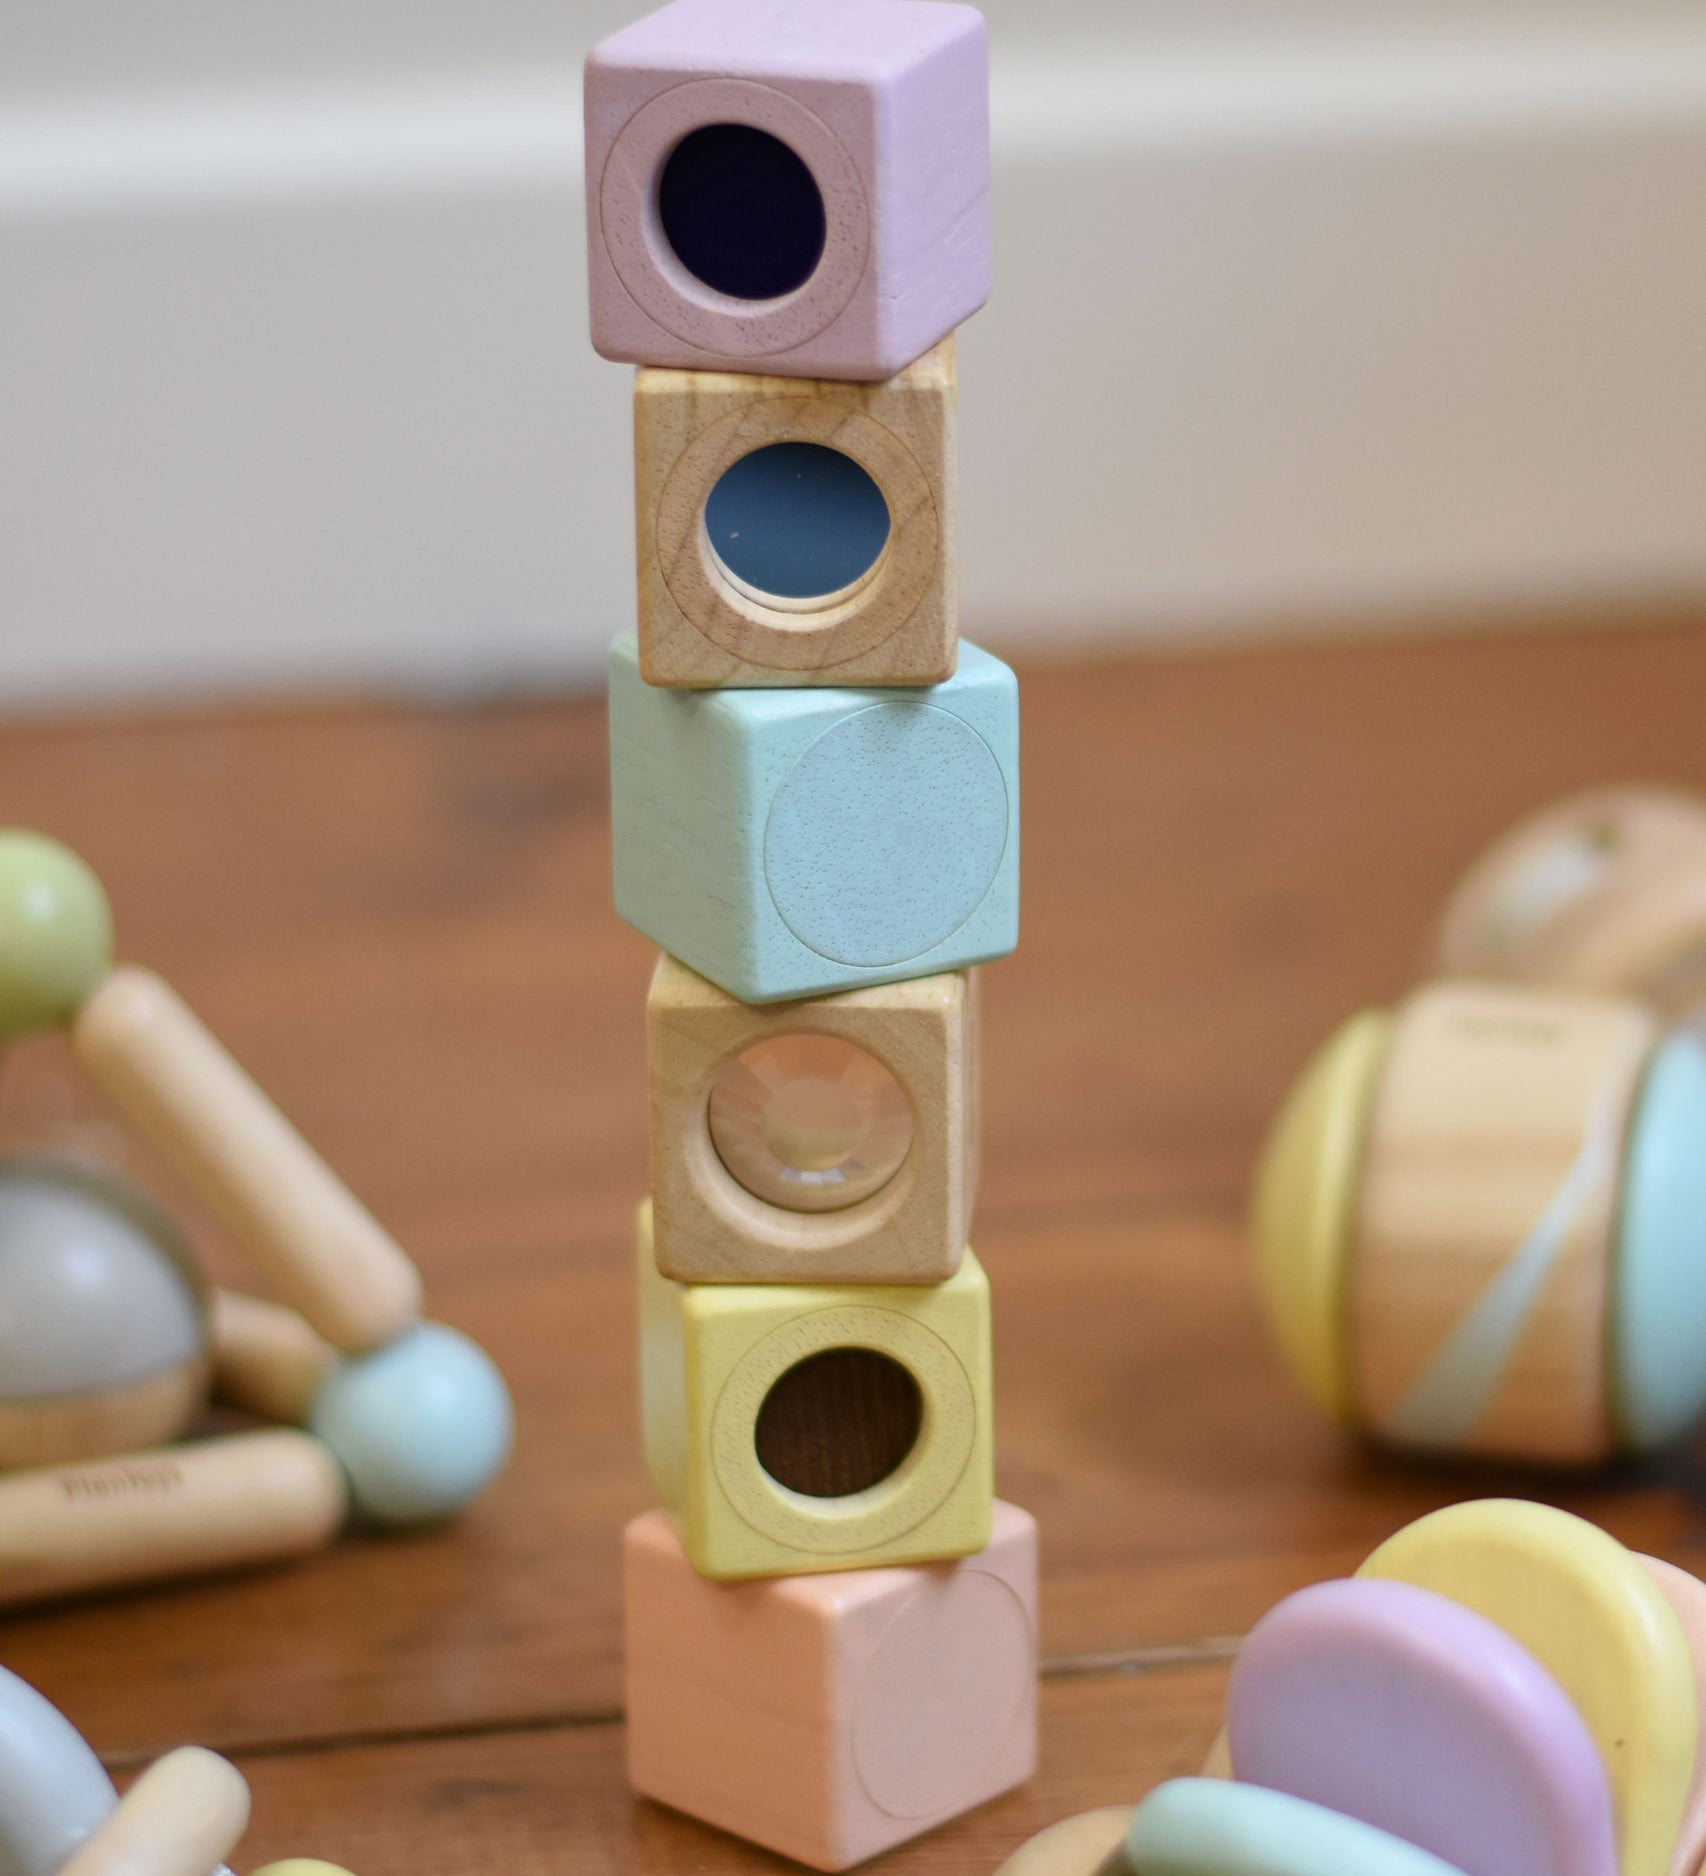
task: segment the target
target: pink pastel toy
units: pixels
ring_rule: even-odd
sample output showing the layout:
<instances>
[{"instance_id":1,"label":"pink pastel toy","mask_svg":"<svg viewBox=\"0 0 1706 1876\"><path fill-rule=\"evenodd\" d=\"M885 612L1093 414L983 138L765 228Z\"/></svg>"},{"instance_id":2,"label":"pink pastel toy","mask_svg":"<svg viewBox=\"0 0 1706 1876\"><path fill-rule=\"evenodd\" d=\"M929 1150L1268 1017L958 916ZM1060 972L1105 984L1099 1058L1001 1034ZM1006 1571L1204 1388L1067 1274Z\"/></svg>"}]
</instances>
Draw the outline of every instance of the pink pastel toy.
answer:
<instances>
[{"instance_id":1,"label":"pink pastel toy","mask_svg":"<svg viewBox=\"0 0 1706 1876\"><path fill-rule=\"evenodd\" d=\"M974 7L923 0L678 0L601 44L585 68L589 276L594 346L609 359L659 366L729 368L796 378L886 380L935 345L985 302L989 281L987 52L984 22Z\"/></svg>"},{"instance_id":2,"label":"pink pastel toy","mask_svg":"<svg viewBox=\"0 0 1706 1876\"><path fill-rule=\"evenodd\" d=\"M1619 1866L1608 1780L1594 1739L1577 1709L1551 1674L1502 1628L1463 1605L1406 1582L1367 1578L1319 1584L1281 1602L1247 1637L1232 1674L1227 1713L1233 1776L1359 1819L1431 1852L1468 1876L1616 1876Z\"/></svg>"},{"instance_id":3,"label":"pink pastel toy","mask_svg":"<svg viewBox=\"0 0 1706 1876\"><path fill-rule=\"evenodd\" d=\"M628 1746L630 1781L643 1793L823 1871L841 1871L1029 1778L1035 1759L1036 1526L1027 1513L997 1503L991 1545L960 1561L725 1584L695 1574L666 1515L654 1511L629 1525L625 1539Z\"/></svg>"}]
</instances>

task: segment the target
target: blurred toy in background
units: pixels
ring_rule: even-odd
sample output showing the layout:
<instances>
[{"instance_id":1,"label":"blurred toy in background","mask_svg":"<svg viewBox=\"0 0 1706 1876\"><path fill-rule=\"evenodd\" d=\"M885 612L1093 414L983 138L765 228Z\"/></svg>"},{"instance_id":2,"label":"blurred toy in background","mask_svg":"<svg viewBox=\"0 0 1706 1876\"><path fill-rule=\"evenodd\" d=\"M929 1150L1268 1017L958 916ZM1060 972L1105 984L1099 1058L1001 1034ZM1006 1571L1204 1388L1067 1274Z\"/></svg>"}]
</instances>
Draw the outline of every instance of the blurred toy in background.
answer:
<instances>
[{"instance_id":1,"label":"blurred toy in background","mask_svg":"<svg viewBox=\"0 0 1706 1876\"><path fill-rule=\"evenodd\" d=\"M194 1745L175 1750L150 1765L121 1799L96 1755L68 1720L32 1686L0 1667L0 1876L209 1876L231 1876L224 1860L234 1852L249 1821L250 1793L241 1773L221 1756ZM268 1865L255 1876L348 1876L335 1865L295 1859Z\"/></svg>"},{"instance_id":2,"label":"blurred toy in background","mask_svg":"<svg viewBox=\"0 0 1706 1876\"><path fill-rule=\"evenodd\" d=\"M1263 1307L1287 1363L1322 1409L1396 1447L1579 1466L1664 1447L1694 1427L1706 1404L1706 1033L1680 1017L1706 987L1706 804L1654 790L1619 789L1571 800L1516 829L1473 869L1450 905L1439 953L1455 975L1422 986L1394 1007L1355 1015L1324 1045L1294 1087L1269 1137L1255 1184L1254 1230Z\"/></svg>"},{"instance_id":3,"label":"blurred toy in background","mask_svg":"<svg viewBox=\"0 0 1706 1876\"><path fill-rule=\"evenodd\" d=\"M1359 1876L1695 1876L1706 1853L1706 1790L1701 1773L1701 1648L1706 1645L1706 1585L1670 1564L1634 1554L1596 1527L1551 1507L1509 1499L1458 1505L1420 1520L1378 1548L1353 1578L1316 1585L1282 1601L1247 1636L1230 1675L1225 1726L1201 1778L1168 1781L1133 1808L1090 1812L1045 1830L1003 1864L999 1876Z\"/></svg>"},{"instance_id":4,"label":"blurred toy in background","mask_svg":"<svg viewBox=\"0 0 1706 1876\"><path fill-rule=\"evenodd\" d=\"M0 1605L296 1554L331 1541L353 1514L370 1523L408 1525L448 1517L495 1478L509 1452L513 1416L502 1378L485 1354L457 1331L418 1319L422 1286L412 1263L159 976L112 962L112 917L98 880L72 852L38 834L0 831L0 1044L53 1026L64 1030L80 1067L268 1278L282 1303L209 1290L189 1241L157 1202L107 1170L32 1156L0 1160L0 1468L25 1468L0 1477ZM204 1412L210 1398L287 1426L176 1444Z\"/></svg>"}]
</instances>

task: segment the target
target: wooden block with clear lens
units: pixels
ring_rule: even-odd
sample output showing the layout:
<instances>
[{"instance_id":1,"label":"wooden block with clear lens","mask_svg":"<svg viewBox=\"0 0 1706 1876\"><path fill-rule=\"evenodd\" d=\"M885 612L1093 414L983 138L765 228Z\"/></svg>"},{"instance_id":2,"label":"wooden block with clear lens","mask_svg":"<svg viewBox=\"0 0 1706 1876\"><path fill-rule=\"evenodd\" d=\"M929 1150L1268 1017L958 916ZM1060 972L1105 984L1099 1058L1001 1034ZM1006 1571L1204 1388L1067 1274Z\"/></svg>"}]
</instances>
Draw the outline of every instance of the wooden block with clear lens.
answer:
<instances>
[{"instance_id":1,"label":"wooden block with clear lens","mask_svg":"<svg viewBox=\"0 0 1706 1876\"><path fill-rule=\"evenodd\" d=\"M675 1284L656 1269L649 1202L640 1213L638 1236L643 1424L647 1459L661 1498L675 1517L694 1568L707 1577L738 1578L833 1571L957 1557L985 1547L994 1503L989 1291L986 1276L969 1248L953 1278L932 1286Z\"/></svg>"},{"instance_id":2,"label":"wooden block with clear lens","mask_svg":"<svg viewBox=\"0 0 1706 1876\"><path fill-rule=\"evenodd\" d=\"M1604 1351L1621 1156L1638 1088L1657 1036L1653 1019L1634 1003L1470 984L1440 984L1416 993L1398 1012L1369 1128L1354 1236L1349 1323L1356 1393L1368 1425L1397 1444L1575 1462L1603 1459L1616 1448Z\"/></svg>"},{"instance_id":3,"label":"wooden block with clear lens","mask_svg":"<svg viewBox=\"0 0 1706 1876\"><path fill-rule=\"evenodd\" d=\"M956 387L953 341L949 338L885 383L865 384L694 371L642 370L636 379L635 408L640 671L647 683L671 687L933 684L952 676L957 658Z\"/></svg>"},{"instance_id":4,"label":"wooden block with clear lens","mask_svg":"<svg viewBox=\"0 0 1706 1876\"><path fill-rule=\"evenodd\" d=\"M969 1230L977 1173L977 973L946 973L814 1000L755 1008L739 1002L666 954L659 959L649 998L654 1234L659 1269L686 1282L926 1284L948 1280L959 1266Z\"/></svg>"},{"instance_id":5,"label":"wooden block with clear lens","mask_svg":"<svg viewBox=\"0 0 1706 1876\"><path fill-rule=\"evenodd\" d=\"M1011 1505L997 1504L988 1546L956 1563L862 1570L735 1584L698 1577L667 1516L654 1512L630 1524L625 1539L626 1712L630 1778L640 1792L818 1869L839 1871L923 1832L1029 1778L1036 1756L1036 1529L1032 1518Z\"/></svg>"}]
</instances>

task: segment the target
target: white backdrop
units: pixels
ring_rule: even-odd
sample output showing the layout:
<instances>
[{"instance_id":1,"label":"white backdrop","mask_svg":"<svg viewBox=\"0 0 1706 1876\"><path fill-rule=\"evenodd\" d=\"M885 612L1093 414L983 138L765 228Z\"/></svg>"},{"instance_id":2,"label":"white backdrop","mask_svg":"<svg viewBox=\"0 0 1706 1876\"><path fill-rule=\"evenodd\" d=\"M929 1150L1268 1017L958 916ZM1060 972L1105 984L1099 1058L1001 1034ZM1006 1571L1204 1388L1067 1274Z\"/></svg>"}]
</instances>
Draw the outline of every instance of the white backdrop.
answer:
<instances>
[{"instance_id":1,"label":"white backdrop","mask_svg":"<svg viewBox=\"0 0 1706 1876\"><path fill-rule=\"evenodd\" d=\"M999 646L1365 625L1422 614L1698 594L1706 585L1706 22L1697 6L1253 0L994 0L998 247L995 297L962 338L965 624ZM627 375L585 341L577 61L628 5L416 0L65 0L0 20L0 708L96 698L362 683L433 689L588 681L632 609Z\"/></svg>"}]
</instances>

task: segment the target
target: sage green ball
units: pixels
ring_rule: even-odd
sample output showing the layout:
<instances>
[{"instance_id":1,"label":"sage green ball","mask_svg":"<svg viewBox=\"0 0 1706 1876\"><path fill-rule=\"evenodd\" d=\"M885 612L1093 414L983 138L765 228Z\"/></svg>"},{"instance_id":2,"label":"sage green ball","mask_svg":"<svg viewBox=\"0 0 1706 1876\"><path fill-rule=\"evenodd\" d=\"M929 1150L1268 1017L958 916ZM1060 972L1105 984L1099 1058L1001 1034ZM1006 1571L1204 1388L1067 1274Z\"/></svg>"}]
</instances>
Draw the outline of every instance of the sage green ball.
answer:
<instances>
[{"instance_id":1,"label":"sage green ball","mask_svg":"<svg viewBox=\"0 0 1706 1876\"><path fill-rule=\"evenodd\" d=\"M0 829L0 1041L67 1022L111 969L113 937L111 910L101 884L85 863L65 846L37 833Z\"/></svg>"}]
</instances>

